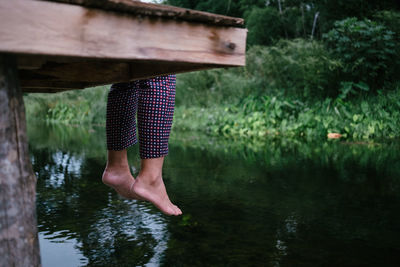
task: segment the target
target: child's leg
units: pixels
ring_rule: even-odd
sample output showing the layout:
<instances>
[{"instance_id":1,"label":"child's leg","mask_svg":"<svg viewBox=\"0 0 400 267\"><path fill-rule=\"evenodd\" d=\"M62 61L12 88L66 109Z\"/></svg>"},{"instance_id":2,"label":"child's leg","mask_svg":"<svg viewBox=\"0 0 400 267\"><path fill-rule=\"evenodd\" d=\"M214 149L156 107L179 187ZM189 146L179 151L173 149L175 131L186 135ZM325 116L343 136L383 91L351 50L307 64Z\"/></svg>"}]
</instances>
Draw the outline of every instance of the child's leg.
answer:
<instances>
[{"instance_id":1,"label":"child's leg","mask_svg":"<svg viewBox=\"0 0 400 267\"><path fill-rule=\"evenodd\" d=\"M135 181L131 174L129 167L126 148L137 143L136 134L136 126L135 115L136 115L138 92L135 83L120 83L112 86L108 95L106 124L107 144L108 153L107 160L107 165L102 178L103 183L115 189L121 196L132 199L138 197L132 192L132 187Z\"/></svg>"},{"instance_id":2,"label":"child's leg","mask_svg":"<svg viewBox=\"0 0 400 267\"><path fill-rule=\"evenodd\" d=\"M106 126L107 144L107 150L118 151L126 149L128 147L137 143L136 132L136 119L135 119L138 101L138 82L133 82L131 83L125 83L113 84L108 95L107 104Z\"/></svg>"},{"instance_id":3,"label":"child's leg","mask_svg":"<svg viewBox=\"0 0 400 267\"><path fill-rule=\"evenodd\" d=\"M151 202L164 213L170 215L179 215L183 212L169 200L162 177L162 169L164 158L168 153L168 143L174 110L175 96L175 75L169 75L141 81L139 92L138 113L138 126L139 132L140 154L142 159L140 172L133 187L134 192L142 198Z\"/></svg>"},{"instance_id":4,"label":"child's leg","mask_svg":"<svg viewBox=\"0 0 400 267\"><path fill-rule=\"evenodd\" d=\"M140 87L138 91L138 109L137 113L138 121L139 138L140 148L140 157L143 159L156 158L166 156L168 153L168 144L170 132L172 124L175 102L175 83L176 79L175 75L168 75L140 81Z\"/></svg>"}]
</instances>

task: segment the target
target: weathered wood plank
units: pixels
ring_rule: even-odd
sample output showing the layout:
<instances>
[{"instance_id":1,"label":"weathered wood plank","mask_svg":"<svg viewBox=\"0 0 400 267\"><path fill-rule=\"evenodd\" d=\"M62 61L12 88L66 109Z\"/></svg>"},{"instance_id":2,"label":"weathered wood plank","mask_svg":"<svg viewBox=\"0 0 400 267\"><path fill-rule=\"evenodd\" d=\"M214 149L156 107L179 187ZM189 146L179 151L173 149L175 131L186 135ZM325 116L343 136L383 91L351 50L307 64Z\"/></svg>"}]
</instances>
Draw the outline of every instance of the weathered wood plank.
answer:
<instances>
[{"instance_id":1,"label":"weathered wood plank","mask_svg":"<svg viewBox=\"0 0 400 267\"><path fill-rule=\"evenodd\" d=\"M36 221L35 190L36 184L36 180L29 160L24 107L21 91L18 84L16 64L14 56L4 55L0 54L0 256L0 266L40 266L40 259Z\"/></svg>"},{"instance_id":2,"label":"weathered wood plank","mask_svg":"<svg viewBox=\"0 0 400 267\"><path fill-rule=\"evenodd\" d=\"M143 3L138 1L128 0L45 0L47 1L60 2L74 4L101 9L129 13L137 15L152 16L158 17L171 18L179 20L192 21L217 25L220 26L243 26L245 21L241 18L229 17L200 11L181 8L172 6L147 3Z\"/></svg>"},{"instance_id":3,"label":"weathered wood plank","mask_svg":"<svg viewBox=\"0 0 400 267\"><path fill-rule=\"evenodd\" d=\"M44 1L20 0L0 0L0 52L61 56L124 60L151 60L205 64L216 64L230 66L240 66L245 64L245 42L247 30L239 28L225 27L168 19L131 15L126 13L122 14L95 9L91 9L80 6Z\"/></svg>"},{"instance_id":4,"label":"weathered wood plank","mask_svg":"<svg viewBox=\"0 0 400 267\"><path fill-rule=\"evenodd\" d=\"M62 90L63 89L67 90L76 89L84 89L84 88L96 86L96 84L85 83L81 82L69 82L40 79L27 79L20 83L22 84L21 85L22 91L26 93L25 88L32 88L30 89L39 88L53 88Z\"/></svg>"},{"instance_id":5,"label":"weathered wood plank","mask_svg":"<svg viewBox=\"0 0 400 267\"><path fill-rule=\"evenodd\" d=\"M189 69L194 70L198 70L207 69L211 67L219 67L216 65L181 63L177 63L149 61L119 62L110 61L106 62L102 61L97 61L75 62L71 60L64 63L51 61L45 63L35 64L36 61L31 58L28 60L19 60L19 62L33 62L32 67L26 66L18 72L21 82L21 86L24 92L35 92L36 87L38 92L55 92L76 89L81 89L96 86L142 79L152 77L154 72L160 75L185 72ZM55 87L55 91L50 89Z\"/></svg>"},{"instance_id":6,"label":"weathered wood plank","mask_svg":"<svg viewBox=\"0 0 400 267\"><path fill-rule=\"evenodd\" d=\"M41 69L45 64L50 62L55 63L70 63L83 62L86 60L81 58L65 57L61 57L59 56L55 57L44 55L36 55L18 54L17 57L17 68L20 70L30 70Z\"/></svg>"},{"instance_id":7,"label":"weathered wood plank","mask_svg":"<svg viewBox=\"0 0 400 267\"><path fill-rule=\"evenodd\" d=\"M50 87L46 88L42 87L44 88L24 88L21 90L25 93L55 93L67 91L72 90L76 90L80 88L58 88Z\"/></svg>"}]
</instances>

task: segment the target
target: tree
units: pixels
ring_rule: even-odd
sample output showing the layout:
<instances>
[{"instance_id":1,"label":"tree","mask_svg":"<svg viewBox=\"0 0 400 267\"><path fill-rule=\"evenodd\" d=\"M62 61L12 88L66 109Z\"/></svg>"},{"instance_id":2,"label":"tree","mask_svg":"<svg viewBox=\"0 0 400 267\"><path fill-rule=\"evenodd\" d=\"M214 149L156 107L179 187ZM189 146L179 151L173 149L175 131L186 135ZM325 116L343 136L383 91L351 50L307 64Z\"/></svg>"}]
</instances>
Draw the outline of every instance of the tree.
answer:
<instances>
[{"instance_id":1,"label":"tree","mask_svg":"<svg viewBox=\"0 0 400 267\"><path fill-rule=\"evenodd\" d=\"M246 25L249 30L248 35L248 45L270 45L276 40L280 39L284 35L283 30L283 24L280 16L277 10L271 7L259 8L255 6L247 16L246 21Z\"/></svg>"}]
</instances>

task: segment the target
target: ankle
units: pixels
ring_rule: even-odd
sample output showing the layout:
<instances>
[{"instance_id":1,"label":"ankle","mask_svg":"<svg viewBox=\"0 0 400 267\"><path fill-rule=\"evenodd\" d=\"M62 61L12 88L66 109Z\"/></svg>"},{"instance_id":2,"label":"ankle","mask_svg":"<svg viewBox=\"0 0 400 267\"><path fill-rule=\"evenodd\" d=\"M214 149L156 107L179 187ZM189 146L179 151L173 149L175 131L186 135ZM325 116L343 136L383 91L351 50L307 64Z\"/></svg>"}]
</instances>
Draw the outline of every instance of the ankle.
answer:
<instances>
[{"instance_id":1,"label":"ankle","mask_svg":"<svg viewBox=\"0 0 400 267\"><path fill-rule=\"evenodd\" d=\"M128 180L130 180L131 175L129 171L122 171L108 170L106 169L103 173L102 178L102 182L107 185L112 185L116 186L124 184Z\"/></svg>"},{"instance_id":2,"label":"ankle","mask_svg":"<svg viewBox=\"0 0 400 267\"><path fill-rule=\"evenodd\" d=\"M121 181L126 179L127 176L131 175L131 173L128 165L113 165L107 164L103 173L102 177L102 181L105 183L117 183Z\"/></svg>"},{"instance_id":3,"label":"ankle","mask_svg":"<svg viewBox=\"0 0 400 267\"><path fill-rule=\"evenodd\" d=\"M148 185L155 185L159 184L162 180L162 176L161 174L143 173L139 173L138 177L137 175L137 180Z\"/></svg>"},{"instance_id":4,"label":"ankle","mask_svg":"<svg viewBox=\"0 0 400 267\"><path fill-rule=\"evenodd\" d=\"M128 164L110 164L108 162L105 168L105 172L112 172L110 173L117 172L125 172L130 171L129 166Z\"/></svg>"}]
</instances>

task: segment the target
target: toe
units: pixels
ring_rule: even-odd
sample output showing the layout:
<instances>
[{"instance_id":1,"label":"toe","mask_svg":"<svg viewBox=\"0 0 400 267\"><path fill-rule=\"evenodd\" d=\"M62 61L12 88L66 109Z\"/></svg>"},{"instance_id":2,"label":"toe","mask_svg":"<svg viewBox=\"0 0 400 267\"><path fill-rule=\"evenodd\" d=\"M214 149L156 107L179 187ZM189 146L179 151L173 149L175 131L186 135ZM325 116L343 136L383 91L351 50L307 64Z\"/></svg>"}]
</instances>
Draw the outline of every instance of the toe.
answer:
<instances>
[{"instance_id":1,"label":"toe","mask_svg":"<svg viewBox=\"0 0 400 267\"><path fill-rule=\"evenodd\" d=\"M177 215L181 215L182 213L182 212L175 204L174 207L176 216Z\"/></svg>"},{"instance_id":2,"label":"toe","mask_svg":"<svg viewBox=\"0 0 400 267\"><path fill-rule=\"evenodd\" d=\"M177 211L172 203L169 207L170 213L170 215L172 215L176 216L177 215Z\"/></svg>"},{"instance_id":3,"label":"toe","mask_svg":"<svg viewBox=\"0 0 400 267\"><path fill-rule=\"evenodd\" d=\"M176 215L176 212L174 208L172 207L170 207L166 210L166 214L169 215Z\"/></svg>"}]
</instances>

